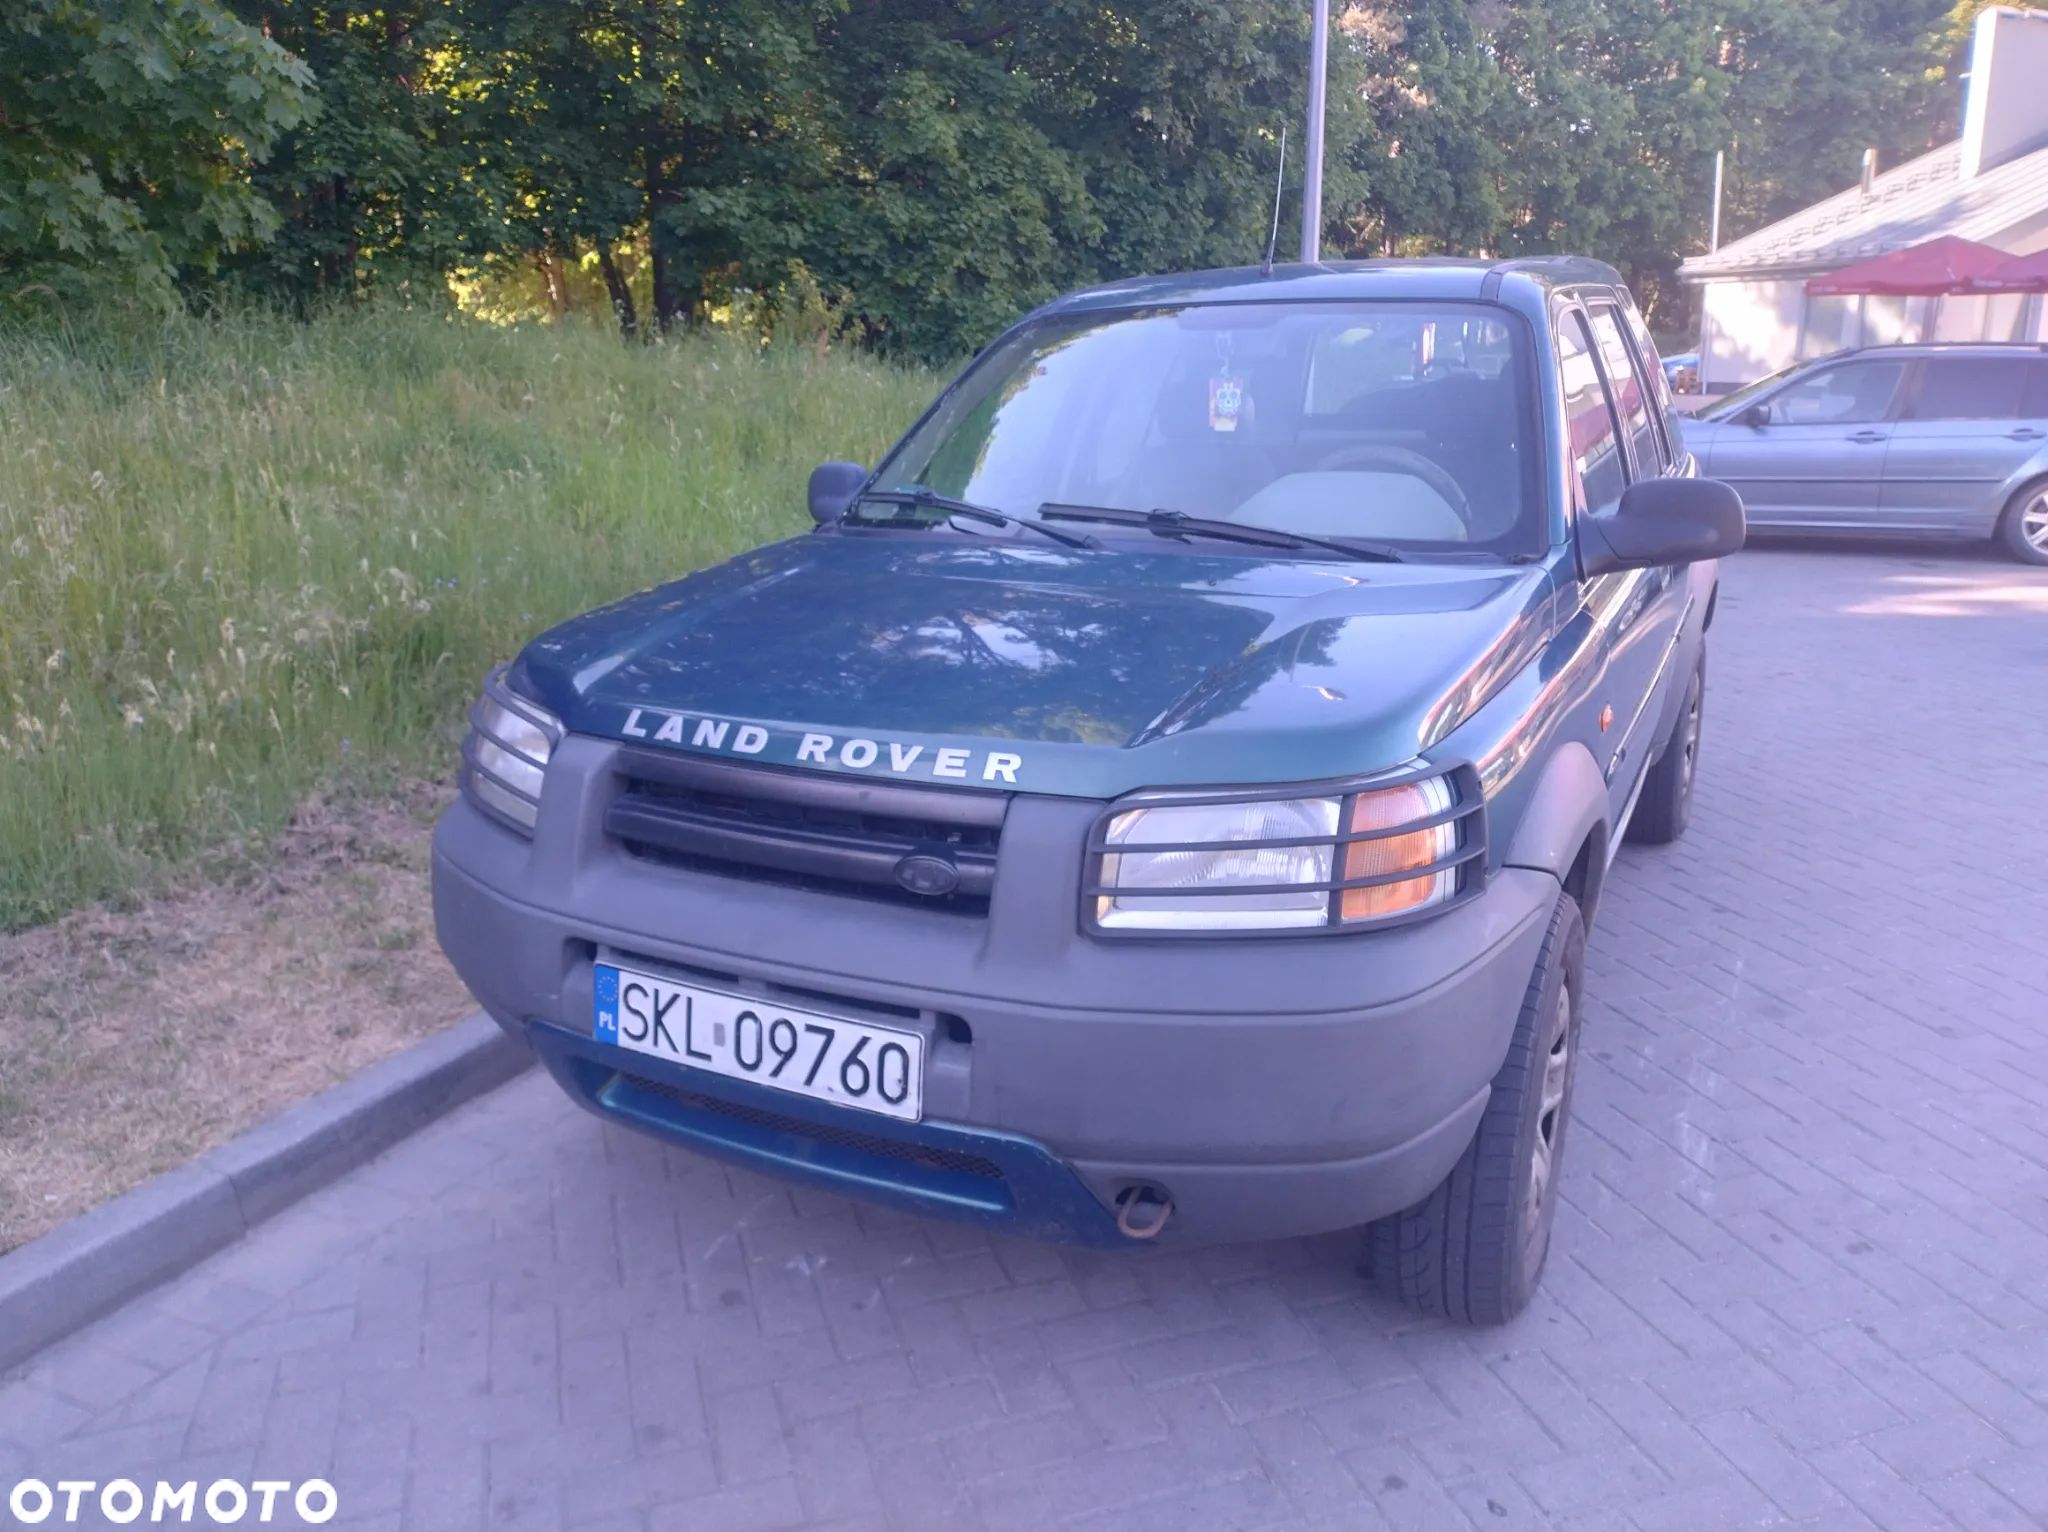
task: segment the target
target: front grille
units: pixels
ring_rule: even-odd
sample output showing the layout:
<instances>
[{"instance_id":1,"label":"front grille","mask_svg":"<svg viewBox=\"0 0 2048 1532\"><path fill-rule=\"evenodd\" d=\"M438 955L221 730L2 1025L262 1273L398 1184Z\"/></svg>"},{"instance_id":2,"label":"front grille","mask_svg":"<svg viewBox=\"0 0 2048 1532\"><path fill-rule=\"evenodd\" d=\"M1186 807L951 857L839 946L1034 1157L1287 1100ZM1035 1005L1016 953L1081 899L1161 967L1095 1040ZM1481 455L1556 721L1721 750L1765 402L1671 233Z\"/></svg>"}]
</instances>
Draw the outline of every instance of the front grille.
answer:
<instances>
[{"instance_id":1,"label":"front grille","mask_svg":"<svg viewBox=\"0 0 2048 1532\"><path fill-rule=\"evenodd\" d=\"M1008 795L987 792L901 785L702 759L628 747L617 758L623 789L606 813L606 830L636 857L704 872L960 914L986 914ZM912 855L932 858L952 869L953 888L941 893L914 892L898 879L899 864Z\"/></svg>"},{"instance_id":2,"label":"front grille","mask_svg":"<svg viewBox=\"0 0 2048 1532\"><path fill-rule=\"evenodd\" d=\"M663 1097L690 1111L721 1116L769 1131L933 1170L997 1181L1003 1180L1002 1171L991 1161L970 1153L878 1136L844 1128L817 1125L767 1110L708 1096L677 1086L629 1074L623 1077L634 1088Z\"/></svg>"}]
</instances>

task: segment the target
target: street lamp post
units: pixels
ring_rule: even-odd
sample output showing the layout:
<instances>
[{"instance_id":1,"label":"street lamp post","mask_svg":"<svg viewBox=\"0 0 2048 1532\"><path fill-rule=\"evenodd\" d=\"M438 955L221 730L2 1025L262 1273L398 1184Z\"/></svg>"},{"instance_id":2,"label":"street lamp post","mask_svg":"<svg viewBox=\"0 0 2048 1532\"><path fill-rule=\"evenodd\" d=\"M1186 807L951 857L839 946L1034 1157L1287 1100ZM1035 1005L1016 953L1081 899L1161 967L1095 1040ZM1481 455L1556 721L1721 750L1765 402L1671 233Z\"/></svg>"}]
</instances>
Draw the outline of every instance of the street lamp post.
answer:
<instances>
[{"instance_id":1,"label":"street lamp post","mask_svg":"<svg viewBox=\"0 0 2048 1532\"><path fill-rule=\"evenodd\" d=\"M1720 236L1725 164L1725 150L1717 150L1714 159L1713 184L1709 239L1709 254L1717 252L1720 244Z\"/></svg>"},{"instance_id":2,"label":"street lamp post","mask_svg":"<svg viewBox=\"0 0 2048 1532\"><path fill-rule=\"evenodd\" d=\"M1325 105L1328 60L1329 0L1313 0L1313 15L1307 112L1303 207L1300 240L1300 260L1312 264L1320 259Z\"/></svg>"}]
</instances>

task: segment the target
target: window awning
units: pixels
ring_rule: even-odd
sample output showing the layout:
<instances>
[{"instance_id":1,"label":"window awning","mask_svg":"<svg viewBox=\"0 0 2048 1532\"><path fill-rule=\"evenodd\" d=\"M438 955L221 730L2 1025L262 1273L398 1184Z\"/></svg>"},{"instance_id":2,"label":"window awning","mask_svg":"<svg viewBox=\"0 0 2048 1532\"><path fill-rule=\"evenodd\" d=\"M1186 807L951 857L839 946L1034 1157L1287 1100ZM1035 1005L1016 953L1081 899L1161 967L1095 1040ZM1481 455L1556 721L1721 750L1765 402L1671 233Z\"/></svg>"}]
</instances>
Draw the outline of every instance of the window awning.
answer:
<instances>
[{"instance_id":1,"label":"window awning","mask_svg":"<svg viewBox=\"0 0 2048 1532\"><path fill-rule=\"evenodd\" d=\"M1883 256L1860 262L1809 279L1804 288L1809 296L1889 295L1906 296L1959 294L1974 291L1973 283L1989 276L2012 259L1992 246L1952 236L1942 236Z\"/></svg>"}]
</instances>

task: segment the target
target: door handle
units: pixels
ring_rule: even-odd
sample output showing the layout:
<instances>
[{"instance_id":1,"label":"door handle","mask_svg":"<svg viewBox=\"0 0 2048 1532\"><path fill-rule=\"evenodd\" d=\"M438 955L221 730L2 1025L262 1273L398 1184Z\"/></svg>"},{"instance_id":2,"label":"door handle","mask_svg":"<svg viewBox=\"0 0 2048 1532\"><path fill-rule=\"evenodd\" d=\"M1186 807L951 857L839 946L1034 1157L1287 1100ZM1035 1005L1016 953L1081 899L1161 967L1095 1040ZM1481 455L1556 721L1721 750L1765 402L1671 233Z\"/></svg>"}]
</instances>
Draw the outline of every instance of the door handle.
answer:
<instances>
[{"instance_id":1,"label":"door handle","mask_svg":"<svg viewBox=\"0 0 2048 1532\"><path fill-rule=\"evenodd\" d=\"M1887 433L1870 430L1866 430L1850 434L1847 439L1852 442L1863 443L1879 443L1888 439Z\"/></svg>"},{"instance_id":2,"label":"door handle","mask_svg":"<svg viewBox=\"0 0 2048 1532\"><path fill-rule=\"evenodd\" d=\"M2022 441L2031 441L2040 440L2048 436L2048 432L2032 428L2018 428L2008 433L2010 439Z\"/></svg>"}]
</instances>

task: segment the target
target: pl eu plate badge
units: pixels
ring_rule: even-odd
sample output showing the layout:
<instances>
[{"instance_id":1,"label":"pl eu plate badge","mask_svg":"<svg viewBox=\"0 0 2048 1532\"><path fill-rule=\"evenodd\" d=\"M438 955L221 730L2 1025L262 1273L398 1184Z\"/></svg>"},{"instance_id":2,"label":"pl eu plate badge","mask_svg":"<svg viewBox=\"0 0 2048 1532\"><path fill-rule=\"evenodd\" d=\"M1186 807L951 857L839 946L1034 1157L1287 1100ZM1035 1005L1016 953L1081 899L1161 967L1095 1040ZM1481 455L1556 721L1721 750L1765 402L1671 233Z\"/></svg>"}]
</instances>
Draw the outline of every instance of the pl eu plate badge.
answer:
<instances>
[{"instance_id":1,"label":"pl eu plate badge","mask_svg":"<svg viewBox=\"0 0 2048 1532\"><path fill-rule=\"evenodd\" d=\"M1232 432L1236 430L1244 413L1247 402L1243 378L1235 376L1219 375L1208 378L1209 426L1215 432Z\"/></svg>"},{"instance_id":2,"label":"pl eu plate badge","mask_svg":"<svg viewBox=\"0 0 2048 1532\"><path fill-rule=\"evenodd\" d=\"M617 968L599 965L594 970L595 1011L593 1032L596 1041L617 1046L619 1042L618 1021L620 977Z\"/></svg>"}]
</instances>

